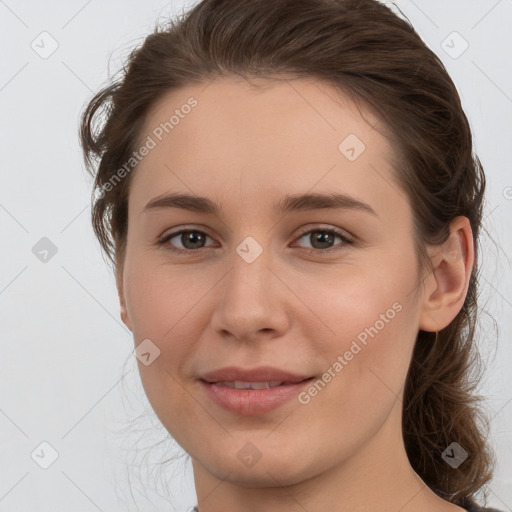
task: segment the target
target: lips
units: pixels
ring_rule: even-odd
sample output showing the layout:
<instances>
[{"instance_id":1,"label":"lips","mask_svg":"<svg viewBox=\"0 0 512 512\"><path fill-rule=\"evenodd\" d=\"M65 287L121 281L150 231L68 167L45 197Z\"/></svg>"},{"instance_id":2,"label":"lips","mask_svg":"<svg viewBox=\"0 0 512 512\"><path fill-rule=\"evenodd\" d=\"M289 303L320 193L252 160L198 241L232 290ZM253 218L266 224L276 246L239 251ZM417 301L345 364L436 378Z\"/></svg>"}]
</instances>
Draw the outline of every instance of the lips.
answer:
<instances>
[{"instance_id":1,"label":"lips","mask_svg":"<svg viewBox=\"0 0 512 512\"><path fill-rule=\"evenodd\" d=\"M266 389L276 387L285 384L284 382L280 381L268 381L262 382L256 381L252 382L248 381L224 381L222 382L216 382L217 385L231 388L236 389Z\"/></svg>"},{"instance_id":2,"label":"lips","mask_svg":"<svg viewBox=\"0 0 512 512\"><path fill-rule=\"evenodd\" d=\"M226 382L277 382L291 384L300 382L311 377L311 375L303 375L291 373L280 369L268 366L264 366L251 369L247 369L231 366L208 372L202 375L201 379L207 382L213 383Z\"/></svg>"},{"instance_id":3,"label":"lips","mask_svg":"<svg viewBox=\"0 0 512 512\"><path fill-rule=\"evenodd\" d=\"M226 367L202 375L200 379L201 386L214 404L232 413L251 416L264 414L273 410L295 397L314 377L287 372L273 367L262 367L251 369L244 369L236 367Z\"/></svg>"}]
</instances>

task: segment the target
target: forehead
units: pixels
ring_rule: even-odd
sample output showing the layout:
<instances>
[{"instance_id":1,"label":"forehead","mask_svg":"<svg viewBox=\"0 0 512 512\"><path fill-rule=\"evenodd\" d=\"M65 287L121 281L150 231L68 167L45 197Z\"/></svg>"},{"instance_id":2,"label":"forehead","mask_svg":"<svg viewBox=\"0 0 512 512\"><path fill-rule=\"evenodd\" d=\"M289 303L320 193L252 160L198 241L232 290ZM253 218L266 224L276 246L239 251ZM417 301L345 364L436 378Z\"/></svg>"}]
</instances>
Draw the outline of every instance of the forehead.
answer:
<instances>
[{"instance_id":1,"label":"forehead","mask_svg":"<svg viewBox=\"0 0 512 512\"><path fill-rule=\"evenodd\" d=\"M362 110L336 88L325 82L311 78L270 80L253 79L249 82L239 77L222 77L208 83L195 83L167 93L155 104L147 115L140 140L153 140L154 146L136 168L130 197L140 210L142 201L169 190L212 196L221 203L221 196L243 189L252 195L263 194L277 198L282 193L299 193L316 186L325 190L333 187L357 196L363 192L376 203L375 209L385 209L388 198L382 188L388 188L387 194L396 195L398 191L392 184L391 160L393 152L386 138L382 135L383 125L368 109Z\"/></svg>"},{"instance_id":2,"label":"forehead","mask_svg":"<svg viewBox=\"0 0 512 512\"><path fill-rule=\"evenodd\" d=\"M359 137L373 144L380 142L381 150L387 141L374 141L371 132L384 128L377 118L367 107L362 111L346 95L329 83L313 78L294 79L285 77L270 79L262 78L247 80L240 77L226 76L211 81L191 84L169 92L161 97L148 112L142 132L143 136L151 134L161 142L162 137L170 144L181 145L184 139L190 144L192 133L196 143L223 142L222 154L231 142L224 137L228 133L232 139L233 153L237 148L235 142L242 145L242 149L247 150L263 141L272 141L269 150L281 145L283 149L295 146L314 149L321 139L325 139L325 146L332 150L332 141L336 144L349 128L354 130Z\"/></svg>"}]
</instances>

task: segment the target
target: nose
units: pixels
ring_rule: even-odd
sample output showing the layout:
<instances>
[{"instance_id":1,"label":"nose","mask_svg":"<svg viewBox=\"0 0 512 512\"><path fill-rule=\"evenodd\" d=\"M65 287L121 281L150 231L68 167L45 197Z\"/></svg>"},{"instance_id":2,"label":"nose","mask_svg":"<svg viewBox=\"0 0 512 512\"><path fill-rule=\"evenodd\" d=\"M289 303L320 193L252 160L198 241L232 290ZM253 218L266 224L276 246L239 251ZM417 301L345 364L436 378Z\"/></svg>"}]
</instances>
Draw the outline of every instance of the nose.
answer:
<instances>
[{"instance_id":1,"label":"nose","mask_svg":"<svg viewBox=\"0 0 512 512\"><path fill-rule=\"evenodd\" d=\"M211 326L216 334L225 338L230 338L245 342L252 342L260 338L271 339L282 336L288 328L289 320L287 312L292 311L287 303L293 295L283 282L285 276L279 276L279 272L265 250L253 261L246 259L235 252L232 259L232 268L219 285L218 299L211 320Z\"/></svg>"}]
</instances>

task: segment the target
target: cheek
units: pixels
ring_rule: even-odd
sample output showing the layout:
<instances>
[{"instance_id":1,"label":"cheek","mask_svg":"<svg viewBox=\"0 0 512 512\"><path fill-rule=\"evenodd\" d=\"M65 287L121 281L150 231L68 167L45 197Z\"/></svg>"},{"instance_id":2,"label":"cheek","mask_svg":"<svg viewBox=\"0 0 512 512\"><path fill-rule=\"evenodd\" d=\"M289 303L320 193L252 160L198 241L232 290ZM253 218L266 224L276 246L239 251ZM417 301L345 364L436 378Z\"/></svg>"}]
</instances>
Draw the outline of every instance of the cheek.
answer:
<instances>
[{"instance_id":1,"label":"cheek","mask_svg":"<svg viewBox=\"0 0 512 512\"><path fill-rule=\"evenodd\" d=\"M197 273L190 270L185 270L181 265L169 266L143 261L142 257L134 256L125 274L127 308L133 325L134 339L154 338L160 340L175 339L180 345L180 337L174 335L178 333L188 332L199 327L197 320L197 311L201 309L201 299L210 287L208 283L208 276L203 273L199 279ZM189 320L193 317L194 321Z\"/></svg>"},{"instance_id":2,"label":"cheek","mask_svg":"<svg viewBox=\"0 0 512 512\"><path fill-rule=\"evenodd\" d=\"M318 331L312 328L312 322L307 337L315 341L315 352L323 356L325 370L339 377L332 378L343 391L344 400L352 403L363 400L376 399L383 394L391 395L400 393L407 374L418 329L418 309L412 291L416 277L412 254L410 259L399 263L384 262L383 266L369 266L364 270L348 269L331 278L323 287L309 287L309 298L329 329L322 329L323 335L318 337Z\"/></svg>"},{"instance_id":3,"label":"cheek","mask_svg":"<svg viewBox=\"0 0 512 512\"><path fill-rule=\"evenodd\" d=\"M414 331L415 311L416 306L412 292L415 277L414 267L404 262L375 265L371 262L358 264L353 264L331 270L322 275L293 277L294 291L310 308L310 313L315 312L317 327L320 319L323 323L322 334L323 338L342 340L344 344L338 348L350 349L350 340L356 339L363 345L376 337L385 338L404 338L404 328L410 333ZM308 322L312 325L315 315L310 314Z\"/></svg>"},{"instance_id":4,"label":"cheek","mask_svg":"<svg viewBox=\"0 0 512 512\"><path fill-rule=\"evenodd\" d=\"M127 309L132 323L134 340L136 345L147 339L154 343L160 352L157 358L148 367L138 360L139 371L146 393L156 412L163 411L172 404L171 409L189 409L190 396L181 394L180 379L190 373L189 366L194 357L201 334L206 329L210 313L205 310L208 301L205 293L214 286L215 275L209 285L210 274L203 272L198 279L198 271L185 271L183 266L174 266L150 263L133 257L125 272L125 286Z\"/></svg>"},{"instance_id":5,"label":"cheek","mask_svg":"<svg viewBox=\"0 0 512 512\"><path fill-rule=\"evenodd\" d=\"M302 395L300 404L304 404L304 412L317 429L323 429L325 424L335 426L321 443L327 454L335 443L342 450L354 449L363 438L373 435L387 419L391 411L400 401L409 366L416 333L412 319L415 306L403 299L395 301L396 293L375 293L366 296L365 302L357 304L346 297L342 300L327 302L337 315L331 315L332 325L337 335L318 343L315 350L325 362L322 375L315 385L306 390L306 395ZM341 430L344 434L344 442L333 441Z\"/></svg>"},{"instance_id":6,"label":"cheek","mask_svg":"<svg viewBox=\"0 0 512 512\"><path fill-rule=\"evenodd\" d=\"M200 298L205 294L198 280L191 281L182 270L156 265L150 266L132 258L132 265L128 267L125 275L127 308L132 322L135 344L139 345L142 341L148 339L158 347L159 354L148 366L137 360L141 381L146 395L155 413L172 435L180 436L180 422L176 420L175 411L179 411L183 417L201 420L195 407L195 402L190 400L190 394L185 391L182 383L183 369L192 358L196 347L196 342L205 326L200 323L202 318Z\"/></svg>"}]
</instances>

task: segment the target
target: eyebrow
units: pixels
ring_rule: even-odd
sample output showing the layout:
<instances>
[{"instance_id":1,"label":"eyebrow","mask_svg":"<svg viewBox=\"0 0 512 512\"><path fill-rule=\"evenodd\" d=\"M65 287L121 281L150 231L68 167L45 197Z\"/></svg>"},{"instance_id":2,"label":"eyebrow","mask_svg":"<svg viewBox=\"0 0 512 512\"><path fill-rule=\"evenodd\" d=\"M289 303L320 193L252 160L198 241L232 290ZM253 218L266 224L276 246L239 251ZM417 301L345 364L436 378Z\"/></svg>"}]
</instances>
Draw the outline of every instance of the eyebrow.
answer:
<instances>
[{"instance_id":1,"label":"eyebrow","mask_svg":"<svg viewBox=\"0 0 512 512\"><path fill-rule=\"evenodd\" d=\"M319 209L337 209L358 210L369 213L377 217L378 216L371 206L349 195L337 193L310 193L306 194L286 195L273 205L273 214L284 215L292 212L318 210ZM161 196L158 196L149 201L144 208L142 213L160 209L177 208L189 211L207 214L213 214L217 215L221 210L220 205L210 199L205 197L182 193L172 193Z\"/></svg>"}]
</instances>

